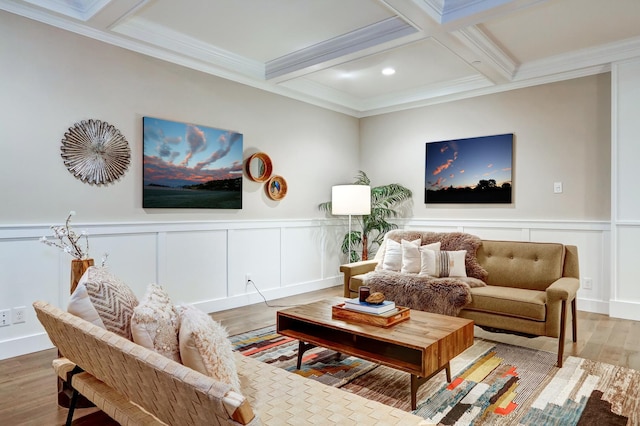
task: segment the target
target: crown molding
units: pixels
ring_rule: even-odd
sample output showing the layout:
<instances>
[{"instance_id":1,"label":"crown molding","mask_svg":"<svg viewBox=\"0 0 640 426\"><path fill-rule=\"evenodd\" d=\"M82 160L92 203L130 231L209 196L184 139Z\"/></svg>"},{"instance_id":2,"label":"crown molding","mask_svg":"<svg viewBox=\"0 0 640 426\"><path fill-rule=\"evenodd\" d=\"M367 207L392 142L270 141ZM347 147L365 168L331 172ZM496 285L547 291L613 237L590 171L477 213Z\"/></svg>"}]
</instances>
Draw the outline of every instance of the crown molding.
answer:
<instances>
[{"instance_id":1,"label":"crown molding","mask_svg":"<svg viewBox=\"0 0 640 426\"><path fill-rule=\"evenodd\" d=\"M27 2L35 6L79 20L86 22L102 10L106 6L113 0L94 0L74 1L48 0L24 0Z\"/></svg>"},{"instance_id":2,"label":"crown molding","mask_svg":"<svg viewBox=\"0 0 640 426\"><path fill-rule=\"evenodd\" d=\"M262 80L265 72L263 64L232 53L170 29L164 26L155 24L141 18L134 18L125 21L111 29L115 32L142 41L154 46L176 52L188 57L237 72L249 77Z\"/></svg>"},{"instance_id":3,"label":"crown molding","mask_svg":"<svg viewBox=\"0 0 640 426\"><path fill-rule=\"evenodd\" d=\"M576 69L601 66L603 70L610 70L610 63L640 56L640 37L602 45L594 48L584 49L536 61L532 61L521 65L515 76L514 80L524 80L538 77L544 75L567 72Z\"/></svg>"}]
</instances>

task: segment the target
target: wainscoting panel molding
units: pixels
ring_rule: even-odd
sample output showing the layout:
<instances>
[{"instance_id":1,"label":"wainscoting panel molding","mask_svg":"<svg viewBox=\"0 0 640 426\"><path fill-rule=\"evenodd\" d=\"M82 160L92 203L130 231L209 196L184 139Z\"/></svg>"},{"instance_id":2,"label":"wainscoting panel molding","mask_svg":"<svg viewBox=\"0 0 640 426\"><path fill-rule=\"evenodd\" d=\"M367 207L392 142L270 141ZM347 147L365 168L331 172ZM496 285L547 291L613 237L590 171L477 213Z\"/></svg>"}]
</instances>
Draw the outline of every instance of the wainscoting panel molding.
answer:
<instances>
[{"instance_id":1,"label":"wainscoting panel molding","mask_svg":"<svg viewBox=\"0 0 640 426\"><path fill-rule=\"evenodd\" d=\"M159 283L168 291L175 303L191 303L208 313L263 302L263 296L270 300L342 284L339 266L347 258L340 251L340 245L347 230L347 221L343 218L309 220L107 223L74 225L75 230L86 230L90 239L90 253L97 265L101 264L104 253L108 253L106 264L114 274L124 280L141 299L149 282ZM0 226L0 310L23 306L28 307L26 322L0 328L0 360L51 347L30 306L34 300L41 299L65 308L68 302L71 256L37 241L40 237L52 235L48 225ZM472 233L486 239L534 241L555 241L579 246L582 277L592 278L592 288L579 290L578 309L608 314L610 264L607 256L610 228L607 222L455 221L412 219L397 224L408 229L424 229L442 232L460 231ZM245 284L247 273L260 291Z\"/></svg>"}]
</instances>

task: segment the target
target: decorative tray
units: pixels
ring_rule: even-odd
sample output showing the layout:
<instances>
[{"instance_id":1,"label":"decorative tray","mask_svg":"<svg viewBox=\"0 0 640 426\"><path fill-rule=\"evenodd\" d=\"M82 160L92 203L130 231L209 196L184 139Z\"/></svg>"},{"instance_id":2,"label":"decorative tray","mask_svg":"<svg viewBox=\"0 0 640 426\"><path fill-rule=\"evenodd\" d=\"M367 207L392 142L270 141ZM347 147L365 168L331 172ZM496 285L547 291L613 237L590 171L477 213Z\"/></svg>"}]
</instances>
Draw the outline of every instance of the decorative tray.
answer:
<instances>
[{"instance_id":1,"label":"decorative tray","mask_svg":"<svg viewBox=\"0 0 640 426\"><path fill-rule=\"evenodd\" d=\"M363 312L359 312L345 308L345 303L340 303L340 304L332 306L332 318L352 321L364 323L377 326L388 327L406 320L410 318L410 308L398 306L390 311L380 314L375 314Z\"/></svg>"}]
</instances>

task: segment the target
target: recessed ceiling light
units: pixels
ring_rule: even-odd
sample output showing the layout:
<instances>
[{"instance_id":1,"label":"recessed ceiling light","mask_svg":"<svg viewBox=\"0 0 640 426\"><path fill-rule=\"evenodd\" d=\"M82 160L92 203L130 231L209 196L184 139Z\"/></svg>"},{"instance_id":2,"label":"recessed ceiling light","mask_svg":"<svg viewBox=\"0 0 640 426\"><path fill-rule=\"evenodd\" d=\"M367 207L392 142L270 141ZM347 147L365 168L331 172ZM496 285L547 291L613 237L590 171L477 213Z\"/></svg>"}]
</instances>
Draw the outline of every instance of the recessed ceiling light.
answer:
<instances>
[{"instance_id":1,"label":"recessed ceiling light","mask_svg":"<svg viewBox=\"0 0 640 426\"><path fill-rule=\"evenodd\" d=\"M382 72L383 75L388 76L395 74L395 69L390 67L387 67L383 69Z\"/></svg>"}]
</instances>

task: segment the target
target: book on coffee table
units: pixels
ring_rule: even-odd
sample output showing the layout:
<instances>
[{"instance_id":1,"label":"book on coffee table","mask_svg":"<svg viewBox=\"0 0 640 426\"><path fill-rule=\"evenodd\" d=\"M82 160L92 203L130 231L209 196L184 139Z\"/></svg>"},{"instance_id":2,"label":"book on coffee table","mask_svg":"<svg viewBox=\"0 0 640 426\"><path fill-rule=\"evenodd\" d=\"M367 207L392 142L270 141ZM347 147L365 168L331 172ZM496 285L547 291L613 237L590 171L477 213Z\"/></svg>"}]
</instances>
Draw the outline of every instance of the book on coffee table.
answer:
<instances>
[{"instance_id":1,"label":"book on coffee table","mask_svg":"<svg viewBox=\"0 0 640 426\"><path fill-rule=\"evenodd\" d=\"M360 302L358 297L354 298L345 300L345 308L353 310L360 312L365 312L375 314L382 314L386 312L390 311L396 307L395 302L386 300L379 304L373 304L365 302Z\"/></svg>"},{"instance_id":2,"label":"book on coffee table","mask_svg":"<svg viewBox=\"0 0 640 426\"><path fill-rule=\"evenodd\" d=\"M377 326L388 327L409 319L410 315L410 309L406 307L397 306L386 312L379 314L358 311L348 308L348 303L339 303L339 304L332 306L332 318L358 322Z\"/></svg>"}]
</instances>

